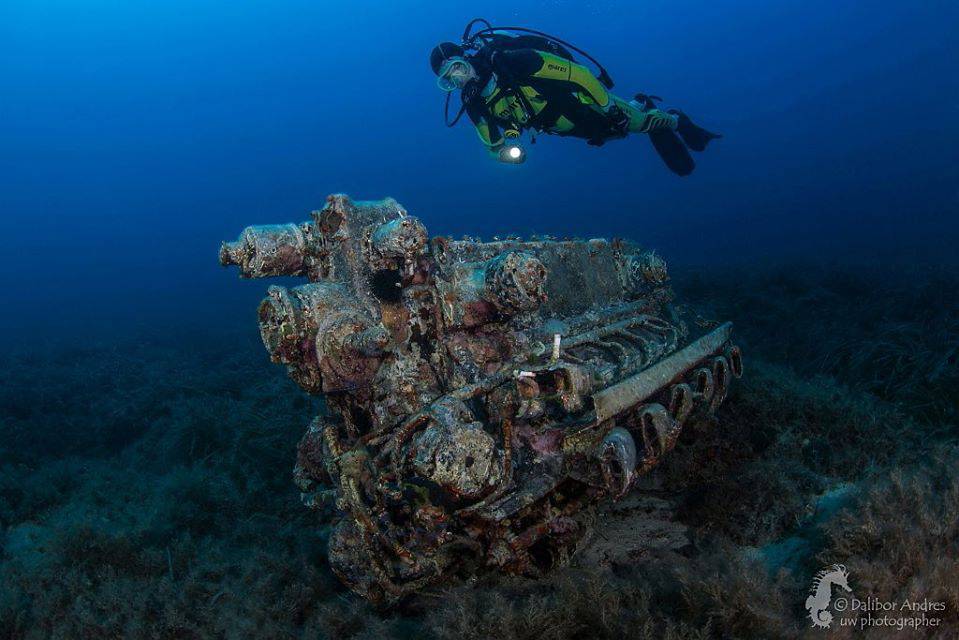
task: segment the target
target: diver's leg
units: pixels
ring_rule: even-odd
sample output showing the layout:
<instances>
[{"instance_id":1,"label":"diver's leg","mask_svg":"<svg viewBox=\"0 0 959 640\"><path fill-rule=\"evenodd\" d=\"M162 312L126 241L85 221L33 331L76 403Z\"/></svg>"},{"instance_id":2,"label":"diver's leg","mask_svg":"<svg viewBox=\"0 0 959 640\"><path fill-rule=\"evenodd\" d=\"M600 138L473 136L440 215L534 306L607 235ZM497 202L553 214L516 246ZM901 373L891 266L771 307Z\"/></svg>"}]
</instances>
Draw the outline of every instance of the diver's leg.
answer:
<instances>
[{"instance_id":1,"label":"diver's leg","mask_svg":"<svg viewBox=\"0 0 959 640\"><path fill-rule=\"evenodd\" d=\"M649 108L637 101L627 102L613 95L612 99L617 101L618 106L628 114L630 119L628 131L632 133L646 133L657 153L670 170L681 176L689 175L695 169L695 163L684 143L675 132L678 125L678 117L653 107Z\"/></svg>"},{"instance_id":2,"label":"diver's leg","mask_svg":"<svg viewBox=\"0 0 959 640\"><path fill-rule=\"evenodd\" d=\"M678 109L661 110L655 107L652 100L639 96L635 99L628 102L623 101L614 95L613 97L630 116L629 133L648 133L670 129L677 132L689 149L699 152L704 151L709 142L723 136L704 129L693 123L687 115Z\"/></svg>"},{"instance_id":3,"label":"diver's leg","mask_svg":"<svg viewBox=\"0 0 959 640\"><path fill-rule=\"evenodd\" d=\"M677 130L679 118L675 115L666 112L654 107L649 109L635 100L626 101L612 94L611 98L629 117L628 132L633 133L648 133L661 130Z\"/></svg>"}]
</instances>

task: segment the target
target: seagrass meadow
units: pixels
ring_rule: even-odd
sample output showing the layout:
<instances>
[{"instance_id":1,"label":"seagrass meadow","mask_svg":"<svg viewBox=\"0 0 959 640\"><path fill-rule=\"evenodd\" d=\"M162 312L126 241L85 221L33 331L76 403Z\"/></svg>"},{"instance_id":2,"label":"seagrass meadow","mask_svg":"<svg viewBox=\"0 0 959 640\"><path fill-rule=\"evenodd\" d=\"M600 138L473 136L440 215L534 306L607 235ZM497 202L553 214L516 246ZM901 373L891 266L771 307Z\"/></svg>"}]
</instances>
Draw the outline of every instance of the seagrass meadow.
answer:
<instances>
[{"instance_id":1,"label":"seagrass meadow","mask_svg":"<svg viewBox=\"0 0 959 640\"><path fill-rule=\"evenodd\" d=\"M606 518L667 540L599 540L565 567L539 579L493 577L432 587L389 610L377 610L345 590L325 566L329 530L301 505L290 474L305 415L320 408L268 361L250 322L217 333L155 332L84 345L10 346L3 353L0 515L4 533L0 571L0 628L4 638L290 638L581 638L802 638L823 632L809 627L803 603L815 571L834 562L847 566L857 591L885 599L925 598L948 602L941 627L920 632L926 637L946 637L959 631L959 498L956 341L959 334L958 276L944 269L891 274L874 268L807 267L783 264L755 274L733 267L720 271L681 267L673 276L679 295L699 311L732 317L747 359L747 372L713 422L686 433L670 458Z\"/></svg>"}]
</instances>

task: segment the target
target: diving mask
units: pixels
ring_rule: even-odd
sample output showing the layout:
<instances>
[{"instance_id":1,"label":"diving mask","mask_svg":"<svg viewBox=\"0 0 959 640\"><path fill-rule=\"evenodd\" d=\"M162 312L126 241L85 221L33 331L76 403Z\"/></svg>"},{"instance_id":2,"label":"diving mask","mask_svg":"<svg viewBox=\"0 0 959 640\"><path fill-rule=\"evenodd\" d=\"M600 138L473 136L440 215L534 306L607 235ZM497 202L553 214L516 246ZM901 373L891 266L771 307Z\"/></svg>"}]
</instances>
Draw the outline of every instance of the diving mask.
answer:
<instances>
[{"instance_id":1,"label":"diving mask","mask_svg":"<svg viewBox=\"0 0 959 640\"><path fill-rule=\"evenodd\" d=\"M438 75L437 84L440 89L445 92L450 92L457 89L461 89L471 80L478 77L472 65L466 59L457 56L446 61L440 69Z\"/></svg>"}]
</instances>

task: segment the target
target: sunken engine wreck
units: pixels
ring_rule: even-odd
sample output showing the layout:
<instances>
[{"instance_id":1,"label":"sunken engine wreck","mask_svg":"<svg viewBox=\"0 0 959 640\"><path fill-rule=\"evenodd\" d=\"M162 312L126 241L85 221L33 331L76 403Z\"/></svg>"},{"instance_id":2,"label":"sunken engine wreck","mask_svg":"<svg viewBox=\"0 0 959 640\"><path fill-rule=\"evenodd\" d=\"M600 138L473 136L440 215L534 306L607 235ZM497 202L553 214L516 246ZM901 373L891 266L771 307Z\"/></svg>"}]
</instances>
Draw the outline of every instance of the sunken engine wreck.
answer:
<instances>
[{"instance_id":1,"label":"sunken engine wreck","mask_svg":"<svg viewBox=\"0 0 959 640\"><path fill-rule=\"evenodd\" d=\"M731 343L731 325L691 322L672 303L665 262L629 242L600 240L506 239L490 242L429 237L424 225L391 199L361 203L336 194L305 223L247 227L237 241L222 244L220 263L238 267L242 277L297 276L308 282L292 288L272 286L258 310L262 339L273 361L285 365L292 379L310 394L323 394L328 410L313 419L299 445L294 475L306 505L335 518L328 551L331 568L352 590L376 603L388 604L440 578L490 570L533 575L568 559L591 528L602 528L593 505L604 499L620 499L673 448L685 423L711 414L726 397L731 380L742 373L741 351Z\"/></svg>"}]
</instances>

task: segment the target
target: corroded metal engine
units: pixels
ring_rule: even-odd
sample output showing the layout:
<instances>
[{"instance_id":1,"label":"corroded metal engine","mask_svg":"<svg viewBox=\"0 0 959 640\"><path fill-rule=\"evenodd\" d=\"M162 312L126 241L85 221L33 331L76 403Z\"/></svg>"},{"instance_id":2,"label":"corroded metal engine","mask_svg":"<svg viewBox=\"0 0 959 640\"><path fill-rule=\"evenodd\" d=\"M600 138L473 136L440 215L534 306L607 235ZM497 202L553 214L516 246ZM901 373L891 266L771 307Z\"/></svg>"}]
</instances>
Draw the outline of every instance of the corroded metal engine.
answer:
<instances>
[{"instance_id":1,"label":"corroded metal engine","mask_svg":"<svg viewBox=\"0 0 959 640\"><path fill-rule=\"evenodd\" d=\"M685 422L711 414L725 398L731 379L742 373L741 352L730 343L731 326L687 322L673 305L664 261L628 242L599 240L507 239L490 242L429 237L423 224L391 199L360 203L336 194L306 223L245 228L238 241L222 244L220 263L239 267L242 277L300 276L310 283L290 288L272 286L259 308L260 333L273 361L287 366L291 378L309 393L325 395L327 412L312 421L298 448L294 477L306 504L336 519L328 547L331 568L353 591L377 603L389 603L437 579L491 569L533 575L569 558L595 523L595 504L604 498L619 499L674 446Z\"/></svg>"}]
</instances>

